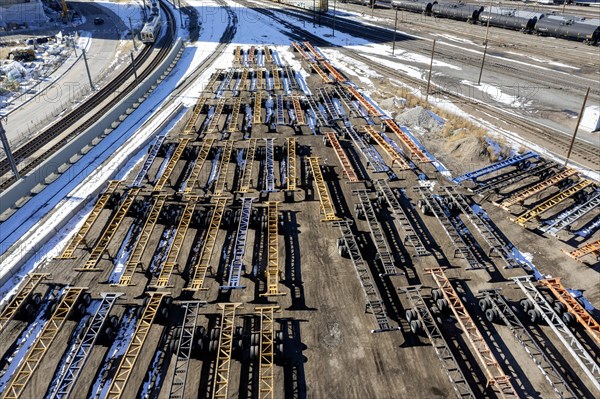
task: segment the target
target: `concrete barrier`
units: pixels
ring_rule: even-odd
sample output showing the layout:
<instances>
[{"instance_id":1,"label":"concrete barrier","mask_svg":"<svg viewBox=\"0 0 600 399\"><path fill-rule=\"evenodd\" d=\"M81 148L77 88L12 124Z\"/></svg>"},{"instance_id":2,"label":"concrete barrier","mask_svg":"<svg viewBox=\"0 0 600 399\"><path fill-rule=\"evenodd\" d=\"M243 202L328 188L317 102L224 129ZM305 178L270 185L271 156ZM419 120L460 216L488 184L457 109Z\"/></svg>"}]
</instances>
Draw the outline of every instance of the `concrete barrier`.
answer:
<instances>
[{"instance_id":1,"label":"concrete barrier","mask_svg":"<svg viewBox=\"0 0 600 399\"><path fill-rule=\"evenodd\" d=\"M157 81L174 60L183 46L182 38L179 38L171 51L158 68L122 100L93 125L52 155L32 171L23 177L9 188L0 194L0 215L13 206L21 199L30 195L31 191L38 185L45 183L46 179L53 174L65 172L61 167L78 154L95 139L102 136L107 129L112 129L111 125L140 99Z\"/></svg>"}]
</instances>

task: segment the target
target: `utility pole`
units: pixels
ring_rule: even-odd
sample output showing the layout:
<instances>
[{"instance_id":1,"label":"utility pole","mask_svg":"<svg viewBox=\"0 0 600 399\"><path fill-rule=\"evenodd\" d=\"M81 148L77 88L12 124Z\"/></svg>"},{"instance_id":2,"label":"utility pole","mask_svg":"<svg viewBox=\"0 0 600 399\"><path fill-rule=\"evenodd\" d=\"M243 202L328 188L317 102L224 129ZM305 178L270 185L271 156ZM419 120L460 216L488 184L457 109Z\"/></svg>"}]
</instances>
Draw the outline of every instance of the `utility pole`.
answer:
<instances>
[{"instance_id":1,"label":"utility pole","mask_svg":"<svg viewBox=\"0 0 600 399\"><path fill-rule=\"evenodd\" d=\"M337 0L334 0L333 20L332 35L334 38L335 36L336 18L336 4Z\"/></svg>"},{"instance_id":2,"label":"utility pole","mask_svg":"<svg viewBox=\"0 0 600 399\"><path fill-rule=\"evenodd\" d=\"M137 51L137 47L135 41L134 33L132 25L131 17L127 18L129 19L130 28L131 36L133 44L134 50Z\"/></svg>"},{"instance_id":3,"label":"utility pole","mask_svg":"<svg viewBox=\"0 0 600 399\"><path fill-rule=\"evenodd\" d=\"M578 130L579 125L583 115L590 90L589 86L586 91L579 115L577 121L572 138L565 161L564 166L566 167L570 157L572 151Z\"/></svg>"},{"instance_id":4,"label":"utility pole","mask_svg":"<svg viewBox=\"0 0 600 399\"><path fill-rule=\"evenodd\" d=\"M430 63L429 72L426 90L426 96L425 101L427 104L429 94L430 84L432 73L432 67L433 63L436 40L434 38L433 42L431 54L431 58Z\"/></svg>"},{"instance_id":5,"label":"utility pole","mask_svg":"<svg viewBox=\"0 0 600 399\"><path fill-rule=\"evenodd\" d=\"M178 0L179 9L180 21L182 27L184 25L183 20L181 6L181 2L182 1Z\"/></svg>"},{"instance_id":6,"label":"utility pole","mask_svg":"<svg viewBox=\"0 0 600 399\"><path fill-rule=\"evenodd\" d=\"M490 0L490 4L488 7L488 17L487 22L486 33L484 43L484 51L480 70L477 85L480 85L485 60L487 52L488 42L488 37L490 24L491 12L491 6L492 2Z\"/></svg>"},{"instance_id":7,"label":"utility pole","mask_svg":"<svg viewBox=\"0 0 600 399\"><path fill-rule=\"evenodd\" d=\"M395 55L396 37L397 31L398 13L398 10L396 7L395 14L395 22L394 27L393 42L392 55Z\"/></svg>"},{"instance_id":8,"label":"utility pole","mask_svg":"<svg viewBox=\"0 0 600 399\"><path fill-rule=\"evenodd\" d=\"M135 65L133 51L131 51L130 54L131 58L131 62L132 68L134 73L135 81L138 82L138 78L136 66Z\"/></svg>"},{"instance_id":9,"label":"utility pole","mask_svg":"<svg viewBox=\"0 0 600 399\"><path fill-rule=\"evenodd\" d=\"M10 148L8 140L6 136L6 133L2 125L2 118L0 118L0 141L2 141L3 148L12 170L17 180L20 179L20 175L18 171L17 166Z\"/></svg>"},{"instance_id":10,"label":"utility pole","mask_svg":"<svg viewBox=\"0 0 600 399\"><path fill-rule=\"evenodd\" d=\"M82 53L89 81L92 92L94 89L94 87L92 79L90 72L88 63L85 50L86 49L82 49Z\"/></svg>"}]
</instances>

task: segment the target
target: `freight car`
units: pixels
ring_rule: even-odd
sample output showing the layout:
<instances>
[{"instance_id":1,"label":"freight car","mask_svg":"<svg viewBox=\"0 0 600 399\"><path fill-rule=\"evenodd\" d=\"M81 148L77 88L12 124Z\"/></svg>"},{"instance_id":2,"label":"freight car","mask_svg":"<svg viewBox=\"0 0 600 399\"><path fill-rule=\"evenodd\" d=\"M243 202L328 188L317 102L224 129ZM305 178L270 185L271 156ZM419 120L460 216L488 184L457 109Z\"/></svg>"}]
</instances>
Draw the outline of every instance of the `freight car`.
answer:
<instances>
[{"instance_id":1,"label":"freight car","mask_svg":"<svg viewBox=\"0 0 600 399\"><path fill-rule=\"evenodd\" d=\"M530 33L534 31L535 26L539 19L543 18L545 14L526 10L519 11L515 9L511 9L496 7L486 7L484 11L479 16L479 21L482 25L486 25L489 19L489 25L491 26L514 30L519 30L526 33Z\"/></svg>"},{"instance_id":2,"label":"freight car","mask_svg":"<svg viewBox=\"0 0 600 399\"><path fill-rule=\"evenodd\" d=\"M432 15L432 8L434 4L437 4L437 1L417 0L393 0L391 3L392 8L399 10L413 12L422 13L425 15Z\"/></svg>"},{"instance_id":3,"label":"freight car","mask_svg":"<svg viewBox=\"0 0 600 399\"><path fill-rule=\"evenodd\" d=\"M483 11L484 7L471 5L462 3L435 3L432 7L432 14L434 17L454 19L473 23L477 22L480 14Z\"/></svg>"},{"instance_id":4,"label":"freight car","mask_svg":"<svg viewBox=\"0 0 600 399\"><path fill-rule=\"evenodd\" d=\"M591 23L582 19L578 20L574 18L559 18L551 16L548 16L538 21L535 26L535 31L538 35L545 36L549 36L573 40L582 41L587 44L594 45L598 44L600 37L600 26L596 23Z\"/></svg>"}]
</instances>

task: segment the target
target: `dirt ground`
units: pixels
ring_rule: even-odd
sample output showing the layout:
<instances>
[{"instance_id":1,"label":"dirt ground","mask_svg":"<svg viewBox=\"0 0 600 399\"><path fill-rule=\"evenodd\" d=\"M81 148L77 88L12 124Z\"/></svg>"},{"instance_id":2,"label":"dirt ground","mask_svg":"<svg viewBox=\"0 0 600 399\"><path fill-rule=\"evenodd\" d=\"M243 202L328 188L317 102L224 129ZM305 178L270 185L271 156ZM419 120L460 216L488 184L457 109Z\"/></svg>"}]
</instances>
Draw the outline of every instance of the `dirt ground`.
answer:
<instances>
[{"instance_id":1,"label":"dirt ground","mask_svg":"<svg viewBox=\"0 0 600 399\"><path fill-rule=\"evenodd\" d=\"M213 149L191 191L199 197L167 287L155 287L162 260L156 255L167 248L164 236L178 226L186 197L178 193L195 162L197 149L183 151L162 191L172 212L163 212L151 234L130 287L109 284L121 247L133 225L142 225L146 216L130 211L116 229L95 271L78 271L116 213L118 201L110 201L75 252L75 259L56 259L43 271L52 273L52 284L68 284L86 287L95 299L103 292L124 292L111 312L120 317L127 311L143 308L144 297L153 292L166 292L174 298L169 317L157 316L145 339L121 396L125 398L140 397L149 372L157 371L148 398L168 398L177 358L176 348L183 319L182 305L189 300L207 301L199 313L184 398L212 398L217 374L228 376L228 397L258 398L269 374L260 371L267 361L251 357L252 334L261 330L256 308L267 305L277 306L274 329L277 336L272 382L274 398L442 398L455 396L453 388L426 334L412 334L404 312L412 307L401 288L418 285L439 329L476 397L499 397L487 383L487 376L468 337L451 311L437 312L430 291L438 286L425 269L441 266L493 354L520 397L545 398L556 394L506 325L488 322L476 302L479 289L499 288L513 306L525 296L509 279L528 274L521 268L505 269L498 255L486 255L486 243L464 216L458 216L468 226L490 265L489 270L467 270L467 260L454 256L454 245L434 216L425 215L417 209L419 194L412 189L420 184L417 173L392 169L401 178L388 182L391 189L403 189L408 199L401 206L423 229L430 256L416 257L396 217L377 198L372 182L389 176L374 172L348 135L338 134L339 144L362 181L350 184L334 149L307 126L292 126L286 109L285 123L273 129L261 122L245 132L244 105L254 107L255 93L241 90L242 105L236 130L227 134L228 115L234 104L234 80L226 86L224 111L220 114L216 132L206 132L205 120L218 101L213 94L225 77L224 72L213 86L204 90L207 101L194 127L200 132L188 136L192 148L213 137ZM545 274L563 278L565 286L582 289L593 304L599 307L598 266L571 260L560 249L573 249L565 235L558 239L545 237L509 221L507 212L478 197L470 198L483 206L498 229L522 251L532 254L534 264ZM413 130L423 129L423 143L452 171L489 165L489 153L479 139L457 132L444 138L442 126L413 126ZM223 139L234 140L225 183L226 210L218 231L203 290L189 290L192 272L207 234L215 198L210 170L222 164L216 155L224 145ZM525 326L551 345L546 351L578 397L593 397L591 385L548 326L534 325L518 312ZM23 392L23 397L44 397L78 320L68 320L58 334ZM356 217L355 206L359 201L353 190L367 190L399 273L390 277L383 274L367 220ZM232 258L242 196L255 198L243 262L245 267L240 284L246 288L224 290ZM105 344L95 345L72 392L72 397L90 397L99 369L113 357L105 383L114 377L120 360ZM353 232L367 269L356 267L351 259L339 255L338 243L341 233L335 223L322 221L321 199L327 193L338 218L353 221ZM267 288L265 273L269 253L266 202L278 200L277 246L280 296L263 296ZM217 352L208 350L210 338L222 335L221 305L228 303L241 303L236 310L234 344L228 369L217 361ZM150 169L136 200L150 202L155 184L183 135L179 130L170 134ZM238 193L244 168L235 164L238 151L248 147L245 135L258 140L250 192ZM379 325L368 307L359 275L367 275L384 307L391 330L373 333ZM280 168L287 168L286 138L294 136L297 143L296 174L298 190L289 193L281 182ZM274 167L277 191L265 192L265 137L274 139ZM320 192L309 172L308 156L318 157L327 192ZM450 183L429 164L418 165L434 184L434 193ZM26 321L12 320L2 334L7 342L14 342L26 328ZM597 359L597 345L579 324L571 328ZM314 94L320 88L331 89L314 73L306 79ZM365 119L353 117L347 119L361 135ZM117 192L122 195L140 169L128 176ZM389 165L390 160L377 144L376 148ZM266 118L264 89L261 119ZM333 121L339 134L343 121ZM160 266L156 272L149 270L154 261ZM4 360L12 353L3 345ZM37 289L41 292L49 288L46 282ZM239 74L244 65L234 64ZM202 350L197 342L203 336ZM375 127L382 121L374 117ZM253 70L265 70L253 64Z\"/></svg>"}]
</instances>

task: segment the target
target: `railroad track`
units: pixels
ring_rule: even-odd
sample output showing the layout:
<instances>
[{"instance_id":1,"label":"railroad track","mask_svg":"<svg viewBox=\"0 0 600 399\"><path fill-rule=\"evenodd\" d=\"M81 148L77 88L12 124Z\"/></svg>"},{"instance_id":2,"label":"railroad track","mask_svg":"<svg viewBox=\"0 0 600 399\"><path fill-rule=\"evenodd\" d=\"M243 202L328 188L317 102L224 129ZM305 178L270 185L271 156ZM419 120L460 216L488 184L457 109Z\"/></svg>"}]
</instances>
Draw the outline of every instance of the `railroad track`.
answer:
<instances>
[{"instance_id":1,"label":"railroad track","mask_svg":"<svg viewBox=\"0 0 600 399\"><path fill-rule=\"evenodd\" d=\"M137 86L137 82L133 82L123 89L119 90L124 83L133 75L133 68L129 65L117 78L111 81L81 106L62 117L54 124L40 134L33 140L13 152L14 157L17 162L28 161L19 171L21 175L27 174L43 162L51 155L92 125ZM167 31L160 41L160 49L157 55L150 61L145 69L139 70L148 60L152 54L154 47L147 44L135 61L135 66L138 71L138 79L143 81L163 61L170 51L175 39L175 18L171 10L161 2L161 7L167 18ZM15 176L6 177L7 173L11 173L9 162L5 158L0 164L0 173L5 179L0 182L0 191L4 191L17 181ZM68 134L52 143L60 135L74 125L78 126ZM115 96L99 110L92 115L92 111L112 96ZM78 125L79 120L84 122Z\"/></svg>"},{"instance_id":2,"label":"railroad track","mask_svg":"<svg viewBox=\"0 0 600 399\"><path fill-rule=\"evenodd\" d=\"M562 133L537 123L526 120L521 116L503 111L491 105L481 102L473 103L472 99L467 100L476 105L478 110L504 121L510 122L517 127L525 130L530 134L540 138L546 147L550 147L556 150L560 150L560 154L565 154L570 144L570 138ZM352 58L360 61L389 76L400 79L412 85L421 86L423 81L403 74L392 68L381 64L345 48L339 47L339 51ZM585 162L594 169L600 168L600 159L597 146L583 141L576 141L572 153L572 159L581 162ZM292 31L318 45L325 46L334 46L328 41L290 23L277 15L273 12L265 9L257 9L256 11L275 19ZM364 26L357 28L353 25L338 18L335 26L351 32L359 37L374 38L372 33ZM465 102L464 97L441 87L434 87L437 91L456 101ZM305 16L295 12L281 9L279 12L292 14L296 17L303 18L310 22L310 16ZM238 3L248 6L252 4L241 0ZM328 17L323 16L321 23Z\"/></svg>"}]
</instances>

